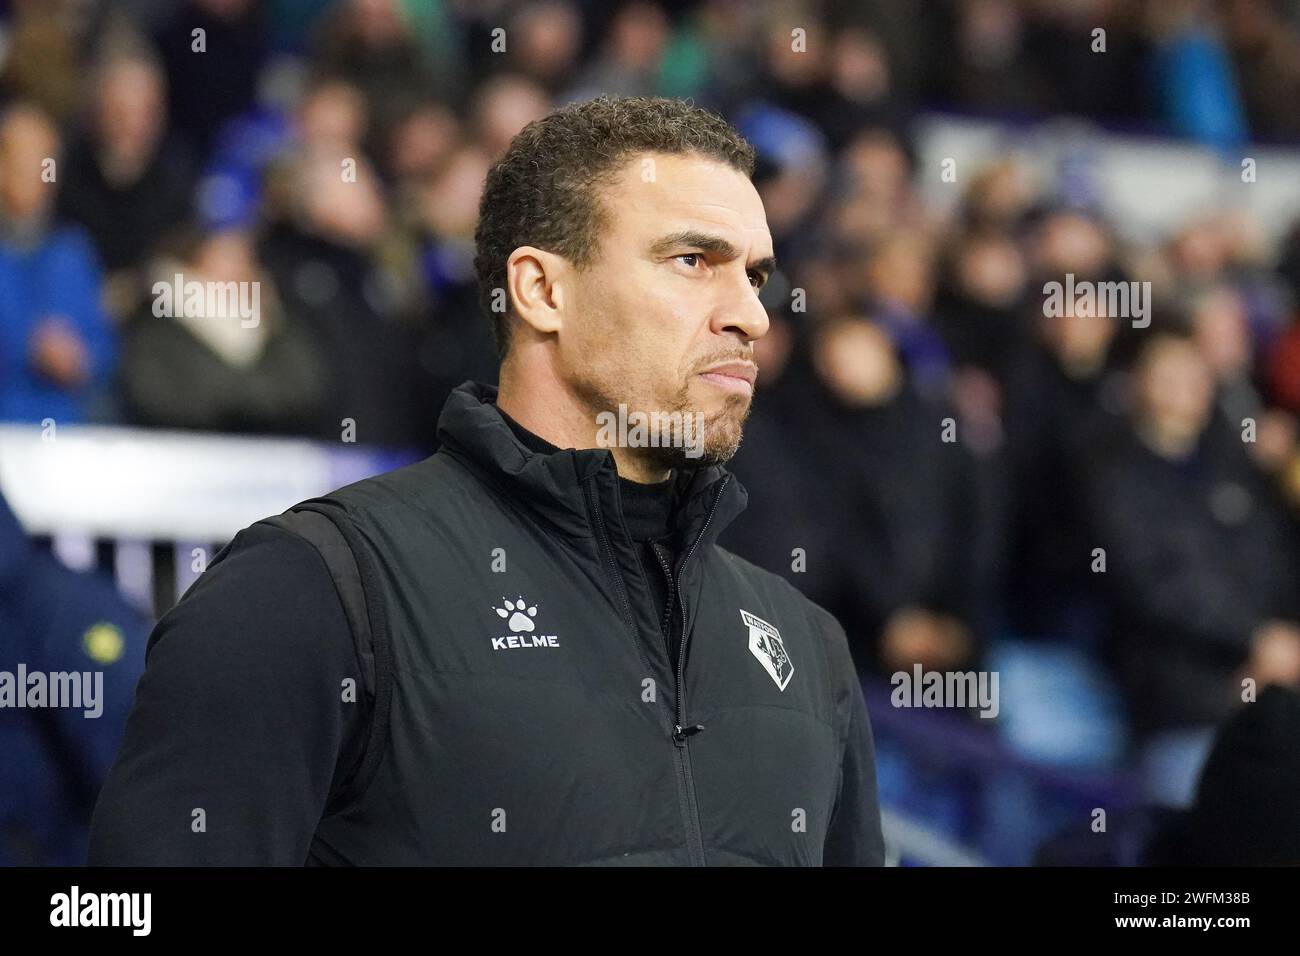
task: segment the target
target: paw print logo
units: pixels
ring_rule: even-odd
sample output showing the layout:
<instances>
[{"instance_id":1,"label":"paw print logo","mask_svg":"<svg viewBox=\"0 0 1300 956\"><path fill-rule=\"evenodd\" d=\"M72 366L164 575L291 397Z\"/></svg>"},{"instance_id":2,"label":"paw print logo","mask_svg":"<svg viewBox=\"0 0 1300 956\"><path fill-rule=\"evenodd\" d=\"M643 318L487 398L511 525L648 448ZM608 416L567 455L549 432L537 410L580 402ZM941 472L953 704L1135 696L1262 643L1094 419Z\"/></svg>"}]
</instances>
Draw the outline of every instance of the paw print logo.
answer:
<instances>
[{"instance_id":1,"label":"paw print logo","mask_svg":"<svg viewBox=\"0 0 1300 956\"><path fill-rule=\"evenodd\" d=\"M503 598L504 607L494 608L499 617L504 619L508 617L508 626L513 633L533 632L535 626L533 619L537 613L537 606L526 607L526 603L522 597L518 597L515 602Z\"/></svg>"}]
</instances>

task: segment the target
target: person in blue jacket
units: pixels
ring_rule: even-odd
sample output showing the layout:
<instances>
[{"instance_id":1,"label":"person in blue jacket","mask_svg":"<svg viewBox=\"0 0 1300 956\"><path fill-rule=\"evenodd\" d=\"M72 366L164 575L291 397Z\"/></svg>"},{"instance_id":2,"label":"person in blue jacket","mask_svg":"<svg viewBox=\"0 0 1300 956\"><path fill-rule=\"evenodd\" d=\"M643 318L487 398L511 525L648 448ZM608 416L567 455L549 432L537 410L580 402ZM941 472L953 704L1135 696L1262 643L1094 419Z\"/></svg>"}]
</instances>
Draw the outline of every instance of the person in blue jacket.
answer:
<instances>
[{"instance_id":1,"label":"person in blue jacket","mask_svg":"<svg viewBox=\"0 0 1300 956\"><path fill-rule=\"evenodd\" d=\"M71 572L50 554L32 545L1 494L0 499L0 865L85 865L90 816L101 785L116 754L143 664L149 623L120 596L112 581L99 574ZM33 702L31 675L71 674L103 674L93 702L88 691L96 681L87 682L80 707L17 706L17 696L24 693L24 703ZM19 687L19 674L29 676Z\"/></svg>"},{"instance_id":2,"label":"person in blue jacket","mask_svg":"<svg viewBox=\"0 0 1300 956\"><path fill-rule=\"evenodd\" d=\"M18 103L0 114L0 420L40 423L48 418L60 423L83 421L92 411L93 404L110 382L116 352L112 328L101 305L101 270L88 235L78 226L58 224L51 215L58 185L60 141L56 128L38 108Z\"/></svg>"}]
</instances>

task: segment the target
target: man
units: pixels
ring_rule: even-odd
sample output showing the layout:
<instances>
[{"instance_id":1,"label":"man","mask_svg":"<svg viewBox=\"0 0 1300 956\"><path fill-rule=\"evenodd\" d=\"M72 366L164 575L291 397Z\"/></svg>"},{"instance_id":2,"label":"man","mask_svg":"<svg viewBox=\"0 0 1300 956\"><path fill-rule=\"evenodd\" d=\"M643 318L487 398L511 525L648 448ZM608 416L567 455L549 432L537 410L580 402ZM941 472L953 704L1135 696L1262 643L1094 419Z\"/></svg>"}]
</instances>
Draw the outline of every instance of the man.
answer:
<instances>
[{"instance_id":1,"label":"man","mask_svg":"<svg viewBox=\"0 0 1300 956\"><path fill-rule=\"evenodd\" d=\"M0 866L76 866L85 861L92 808L119 746L131 706L133 689L143 668L148 627L143 615L134 610L106 575L70 570L49 552L32 544L4 497L0 493L0 754ZM71 701L80 706L57 706L60 686L71 689Z\"/></svg>"},{"instance_id":2,"label":"man","mask_svg":"<svg viewBox=\"0 0 1300 956\"><path fill-rule=\"evenodd\" d=\"M750 179L754 153L723 120L674 100L603 98L556 112L524 129L489 175L481 203L476 263L486 300L509 304L494 315L502 363L499 389L468 383L453 391L440 418L441 451L422 463L359 483L242 532L155 632L124 746L95 812L91 863L764 865L881 864L883 855L871 729L842 628L789 584L717 547L715 537L745 505L746 493L721 465L738 447L753 388L752 344L768 327L757 290L773 267L770 234ZM678 444L600 443L619 409L704 423ZM331 514L348 546L324 544L322 511Z\"/></svg>"},{"instance_id":3,"label":"man","mask_svg":"<svg viewBox=\"0 0 1300 956\"><path fill-rule=\"evenodd\" d=\"M101 271L90 241L81 228L57 222L53 214L61 137L50 119L36 107L22 103L9 106L0 117L0 419L36 424L51 419L60 424L77 422L91 415L112 375L116 346L111 325L100 305Z\"/></svg>"},{"instance_id":4,"label":"man","mask_svg":"<svg viewBox=\"0 0 1300 956\"><path fill-rule=\"evenodd\" d=\"M1146 799L1169 806L1186 807L1191 803L1198 774L1213 741L1214 729L1242 706L1248 686L1300 686L1300 613L1293 586L1300 572L1294 528L1244 448L1241 433L1214 414L1215 393L1212 369L1189 332L1174 326L1150 334L1137 356L1133 376L1133 406L1123 427L1093 450L1084 484L1085 505L1093 531L1110 567L1104 576L1115 619L1112 655L1139 741Z\"/></svg>"},{"instance_id":5,"label":"man","mask_svg":"<svg viewBox=\"0 0 1300 956\"><path fill-rule=\"evenodd\" d=\"M420 388L416 342L406 317L412 306L398 271L384 269L382 249L390 218L376 174L364 158L350 157L330 145L300 153L291 166L293 181L290 214L267 230L258 253L283 300L285 314L316 342L326 367L327 398L317 426L323 436L338 436L343 418L355 420L357 442L408 448L425 439L426 421L433 415L412 398ZM345 180L340 174L341 163L356 161L355 176Z\"/></svg>"},{"instance_id":6,"label":"man","mask_svg":"<svg viewBox=\"0 0 1300 956\"><path fill-rule=\"evenodd\" d=\"M60 215L83 226L92 238L110 283L127 286L122 295L134 293L144 278L135 271L143 268L156 242L183 221L190 210L191 177L181 151L169 147L166 138L166 77L150 52L129 48L109 52L97 67L89 86L92 99L85 129L71 144L57 205Z\"/></svg>"}]
</instances>

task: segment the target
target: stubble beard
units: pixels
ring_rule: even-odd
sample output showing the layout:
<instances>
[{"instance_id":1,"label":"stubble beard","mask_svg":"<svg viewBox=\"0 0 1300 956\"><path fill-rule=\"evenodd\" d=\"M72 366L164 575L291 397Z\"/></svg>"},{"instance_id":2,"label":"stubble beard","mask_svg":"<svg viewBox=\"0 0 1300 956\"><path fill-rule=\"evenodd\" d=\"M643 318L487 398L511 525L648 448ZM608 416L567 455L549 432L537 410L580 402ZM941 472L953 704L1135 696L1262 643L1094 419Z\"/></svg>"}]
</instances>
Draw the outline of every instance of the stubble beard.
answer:
<instances>
[{"instance_id":1,"label":"stubble beard","mask_svg":"<svg viewBox=\"0 0 1300 956\"><path fill-rule=\"evenodd\" d=\"M633 449L641 459L657 470L679 470L726 464L738 452L743 436L743 428L752 408L752 398L731 393L725 397L722 407L715 412L703 416L699 435L695 435L691 441ZM616 397L610 388L600 384L588 383L578 388L579 393L591 408L617 415L620 404L626 405L629 411L641 411L652 415L656 413L678 414L682 422L694 426L699 409L694 406L690 397L690 386L696 376L692 375L681 387L671 402L664 403L663 407L646 408L625 398Z\"/></svg>"}]
</instances>

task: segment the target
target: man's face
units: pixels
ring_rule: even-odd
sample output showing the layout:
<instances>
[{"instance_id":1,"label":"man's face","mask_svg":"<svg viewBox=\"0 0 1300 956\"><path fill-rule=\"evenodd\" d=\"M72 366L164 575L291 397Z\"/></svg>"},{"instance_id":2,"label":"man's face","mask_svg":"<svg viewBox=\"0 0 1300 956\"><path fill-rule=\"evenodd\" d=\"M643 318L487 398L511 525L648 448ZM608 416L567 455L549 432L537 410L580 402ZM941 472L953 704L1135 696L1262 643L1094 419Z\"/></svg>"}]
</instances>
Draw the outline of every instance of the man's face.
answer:
<instances>
[{"instance_id":1,"label":"man's face","mask_svg":"<svg viewBox=\"0 0 1300 956\"><path fill-rule=\"evenodd\" d=\"M59 143L56 131L48 121L38 114L23 110L10 115L0 132L0 206L10 217L19 222L44 214L53 198L53 187L42 179L43 163L57 156Z\"/></svg>"},{"instance_id":2,"label":"man's face","mask_svg":"<svg viewBox=\"0 0 1300 956\"><path fill-rule=\"evenodd\" d=\"M127 61L115 65L104 77L97 93L100 138L114 146L143 153L153 148L162 131L165 103L161 79L147 65Z\"/></svg>"},{"instance_id":3,"label":"man's face","mask_svg":"<svg viewBox=\"0 0 1300 956\"><path fill-rule=\"evenodd\" d=\"M1211 414L1214 400L1213 378L1208 364L1194 344L1180 339L1166 339L1153 344L1138 370L1138 393L1142 411L1150 423L1182 439L1192 439L1200 434Z\"/></svg>"},{"instance_id":4,"label":"man's face","mask_svg":"<svg viewBox=\"0 0 1300 956\"><path fill-rule=\"evenodd\" d=\"M744 174L721 162L697 156L645 155L633 158L600 200L608 216L594 264L576 274L559 345L560 375L595 414L627 406L629 412L681 414L704 424L694 455L681 448L648 448L645 454L662 466L723 462L735 454L751 404L755 369L751 343L766 333L769 319L756 291L773 269L773 246L759 195Z\"/></svg>"}]
</instances>

